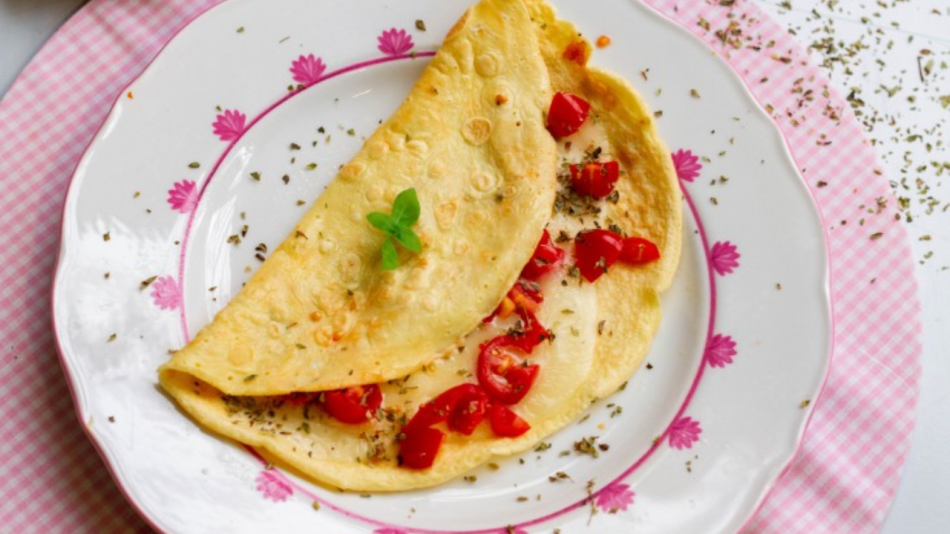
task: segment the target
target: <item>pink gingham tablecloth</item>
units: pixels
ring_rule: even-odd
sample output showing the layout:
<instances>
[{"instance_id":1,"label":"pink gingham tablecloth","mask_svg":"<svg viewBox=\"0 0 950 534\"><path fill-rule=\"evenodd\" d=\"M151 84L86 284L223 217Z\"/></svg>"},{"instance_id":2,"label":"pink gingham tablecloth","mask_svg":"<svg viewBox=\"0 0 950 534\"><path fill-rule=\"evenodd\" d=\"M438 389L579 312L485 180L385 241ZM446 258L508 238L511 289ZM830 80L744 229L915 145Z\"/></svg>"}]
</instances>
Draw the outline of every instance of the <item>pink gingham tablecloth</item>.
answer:
<instances>
[{"instance_id":1,"label":"pink gingham tablecloth","mask_svg":"<svg viewBox=\"0 0 950 534\"><path fill-rule=\"evenodd\" d=\"M744 531L748 533L877 533L895 492L913 428L919 381L919 308L911 254L906 232L891 210L874 210L878 198L892 198L874 153L842 96L833 90L799 45L750 1L684 0L645 0L649 4L706 41L729 62L780 127L827 223L830 248L836 341L832 370L799 454ZM135 77L183 25L221 0L171 0L160 2L92 0L56 33L27 67L0 104L0 225L6 245L0 250L0 333L5 345L0 392L0 532L93 532L102 534L150 531L124 498L80 428L57 357L50 322L50 286L57 253L61 210L70 175L120 90Z\"/></svg>"}]
</instances>

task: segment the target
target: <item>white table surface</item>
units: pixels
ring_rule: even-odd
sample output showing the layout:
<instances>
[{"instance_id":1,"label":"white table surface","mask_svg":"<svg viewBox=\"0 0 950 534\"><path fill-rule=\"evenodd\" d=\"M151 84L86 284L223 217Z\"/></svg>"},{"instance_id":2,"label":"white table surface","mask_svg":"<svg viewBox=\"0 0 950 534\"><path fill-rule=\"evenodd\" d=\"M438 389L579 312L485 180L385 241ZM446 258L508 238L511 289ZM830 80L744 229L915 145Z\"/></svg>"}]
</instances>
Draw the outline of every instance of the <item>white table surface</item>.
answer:
<instances>
[{"instance_id":1,"label":"white table surface","mask_svg":"<svg viewBox=\"0 0 950 534\"><path fill-rule=\"evenodd\" d=\"M781 23L793 31L805 46L829 34L823 29L833 26L835 41L843 43L842 49L861 38L866 47L845 63L834 62L827 73L843 95L859 86L868 114L875 111L883 118L869 134L876 141L887 176L896 182L905 176L911 186L909 211L914 220L909 226L915 258L919 260L917 272L924 315L922 395L913 445L900 487L882 534L943 534L950 531L950 372L950 168L939 175L931 168L918 172L918 166L950 161L950 107L943 108L937 97L950 94L950 68L939 68L942 61L950 64L950 9L946 0L883 1L884 8L875 0L754 0ZM37 50L73 12L83 4L85 0L0 0L0 95L5 94L11 83ZM926 48L936 60L932 73L922 77L918 71L917 57ZM929 193L937 203L929 215L915 184L918 178L931 187ZM924 142L907 143L905 138L916 133L935 144L928 154ZM813 51L816 62L823 59L822 52ZM917 98L915 104L906 100L911 94ZM901 86L892 97L887 93ZM892 116L896 125L887 126Z\"/></svg>"}]
</instances>

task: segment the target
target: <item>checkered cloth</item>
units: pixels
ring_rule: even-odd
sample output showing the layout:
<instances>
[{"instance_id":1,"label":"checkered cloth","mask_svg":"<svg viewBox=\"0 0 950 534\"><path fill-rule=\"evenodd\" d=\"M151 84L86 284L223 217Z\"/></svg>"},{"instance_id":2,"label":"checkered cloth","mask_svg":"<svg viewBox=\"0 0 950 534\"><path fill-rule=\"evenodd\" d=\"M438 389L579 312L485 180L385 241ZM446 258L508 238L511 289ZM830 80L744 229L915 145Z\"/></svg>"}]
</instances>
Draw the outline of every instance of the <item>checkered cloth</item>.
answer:
<instances>
[{"instance_id":1,"label":"checkered cloth","mask_svg":"<svg viewBox=\"0 0 950 534\"><path fill-rule=\"evenodd\" d=\"M834 91L790 36L747 0L739 0L731 7L699 0L646 0L650 5L704 39L732 65L781 128L823 214L828 232L831 259L835 341L833 368L799 454L745 530L749 533L877 533L897 486L913 425L919 383L920 325L912 260L905 230L886 209L880 214L865 213L879 197L890 198L889 185L878 169L874 153L842 97ZM55 34L25 70L0 104L0 222L5 244L0 254L0 337L5 342L0 392L0 532L92 532L104 534L149 531L120 492L79 426L57 357L50 324L49 293L56 258L62 204L71 172L121 89L137 75L179 29L218 0L168 0L161 2L91 1Z\"/></svg>"}]
</instances>

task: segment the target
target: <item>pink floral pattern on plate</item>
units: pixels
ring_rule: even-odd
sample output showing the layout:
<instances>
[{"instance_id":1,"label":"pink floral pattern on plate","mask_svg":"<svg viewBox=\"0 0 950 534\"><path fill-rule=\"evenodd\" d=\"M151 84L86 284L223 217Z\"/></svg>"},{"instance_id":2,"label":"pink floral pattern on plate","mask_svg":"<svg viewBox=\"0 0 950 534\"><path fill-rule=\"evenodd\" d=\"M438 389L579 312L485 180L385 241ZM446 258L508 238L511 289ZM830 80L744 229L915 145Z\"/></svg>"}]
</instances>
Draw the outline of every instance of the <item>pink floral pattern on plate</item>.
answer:
<instances>
[{"instance_id":1,"label":"pink floral pattern on plate","mask_svg":"<svg viewBox=\"0 0 950 534\"><path fill-rule=\"evenodd\" d=\"M609 513L616 513L619 511L626 511L628 507L634 504L635 493L631 490L629 485L616 482L601 490L596 497L595 503L599 509L607 511Z\"/></svg>"},{"instance_id":2,"label":"pink floral pattern on plate","mask_svg":"<svg viewBox=\"0 0 950 534\"><path fill-rule=\"evenodd\" d=\"M373 531L373 534L409 534L409 532L405 530L397 528L388 527L379 529ZM498 534L528 534L527 531L517 527L510 526L502 528L498 532Z\"/></svg>"},{"instance_id":3,"label":"pink floral pattern on plate","mask_svg":"<svg viewBox=\"0 0 950 534\"><path fill-rule=\"evenodd\" d=\"M679 450L692 448L693 444L698 441L702 430L698 421L695 421L689 417L684 417L679 419L670 427L669 434L669 440L671 447Z\"/></svg>"},{"instance_id":4,"label":"pink floral pattern on plate","mask_svg":"<svg viewBox=\"0 0 950 534\"><path fill-rule=\"evenodd\" d=\"M326 69L326 66L321 58L316 57L312 54L305 55L307 56L302 55L292 63L292 67L289 69L295 81L305 86L309 86L318 82L321 76Z\"/></svg>"},{"instance_id":5,"label":"pink floral pattern on plate","mask_svg":"<svg viewBox=\"0 0 950 534\"><path fill-rule=\"evenodd\" d=\"M260 473L256 479L256 489L262 493L264 497L275 502L280 502L284 501L293 494L293 488L283 477L279 472L273 469L265 469Z\"/></svg>"},{"instance_id":6,"label":"pink floral pattern on plate","mask_svg":"<svg viewBox=\"0 0 950 534\"><path fill-rule=\"evenodd\" d=\"M246 115L236 110L226 110L221 114L217 115L216 120L213 124L213 133L218 136L221 141L232 141L237 139L243 134L246 120Z\"/></svg>"},{"instance_id":7,"label":"pink floral pattern on plate","mask_svg":"<svg viewBox=\"0 0 950 534\"><path fill-rule=\"evenodd\" d=\"M183 214L187 214L194 210L197 205L199 198L197 187L195 182L190 180L183 180L180 182L175 182L173 188L168 191L168 202L172 209L178 211Z\"/></svg>"},{"instance_id":8,"label":"pink floral pattern on plate","mask_svg":"<svg viewBox=\"0 0 950 534\"><path fill-rule=\"evenodd\" d=\"M736 342L729 336L725 336L721 334L715 334L710 340L705 350L705 357L710 366L721 368L729 364L733 363L733 357L737 355L736 346Z\"/></svg>"},{"instance_id":9,"label":"pink floral pattern on plate","mask_svg":"<svg viewBox=\"0 0 950 534\"><path fill-rule=\"evenodd\" d=\"M378 49L385 54L392 56L396 56L401 55L411 50L414 44L410 35L403 29L392 28L383 32L378 38Z\"/></svg>"},{"instance_id":10,"label":"pink floral pattern on plate","mask_svg":"<svg viewBox=\"0 0 950 534\"><path fill-rule=\"evenodd\" d=\"M175 279L169 276L163 276L154 281L152 284L151 296L155 305L164 310L171 310L176 309L181 305L182 297L177 283Z\"/></svg>"},{"instance_id":11,"label":"pink floral pattern on plate","mask_svg":"<svg viewBox=\"0 0 950 534\"><path fill-rule=\"evenodd\" d=\"M738 251L736 246L728 241L723 242L716 242L713 246L710 253L710 260L715 271L722 276L732 273L739 265L738 260L741 256Z\"/></svg>"},{"instance_id":12,"label":"pink floral pattern on plate","mask_svg":"<svg viewBox=\"0 0 950 534\"><path fill-rule=\"evenodd\" d=\"M699 158L690 151L681 149L671 154L678 178L683 181L689 182L693 182L695 178L699 176L699 171L703 168L699 162Z\"/></svg>"}]
</instances>

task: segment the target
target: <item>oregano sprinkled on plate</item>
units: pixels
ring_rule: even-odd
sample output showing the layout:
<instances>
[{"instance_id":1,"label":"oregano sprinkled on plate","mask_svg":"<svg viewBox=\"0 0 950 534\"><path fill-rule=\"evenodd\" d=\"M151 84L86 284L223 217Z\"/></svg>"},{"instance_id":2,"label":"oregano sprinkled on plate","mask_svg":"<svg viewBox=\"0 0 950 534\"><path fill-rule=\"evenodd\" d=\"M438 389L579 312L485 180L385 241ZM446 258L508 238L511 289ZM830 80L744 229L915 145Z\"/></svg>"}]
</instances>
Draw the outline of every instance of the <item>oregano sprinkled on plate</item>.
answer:
<instances>
[{"instance_id":1,"label":"oregano sprinkled on plate","mask_svg":"<svg viewBox=\"0 0 950 534\"><path fill-rule=\"evenodd\" d=\"M599 453L598 448L595 446L599 436L588 436L574 443L574 449L577 453L590 455L595 458L599 458Z\"/></svg>"},{"instance_id":2,"label":"oregano sprinkled on plate","mask_svg":"<svg viewBox=\"0 0 950 534\"><path fill-rule=\"evenodd\" d=\"M152 276L140 282L140 285L139 290L141 291L145 289L151 285L157 278L157 276Z\"/></svg>"}]
</instances>

